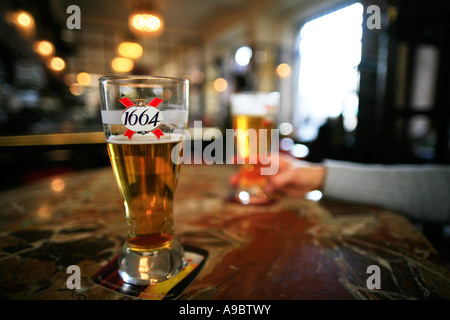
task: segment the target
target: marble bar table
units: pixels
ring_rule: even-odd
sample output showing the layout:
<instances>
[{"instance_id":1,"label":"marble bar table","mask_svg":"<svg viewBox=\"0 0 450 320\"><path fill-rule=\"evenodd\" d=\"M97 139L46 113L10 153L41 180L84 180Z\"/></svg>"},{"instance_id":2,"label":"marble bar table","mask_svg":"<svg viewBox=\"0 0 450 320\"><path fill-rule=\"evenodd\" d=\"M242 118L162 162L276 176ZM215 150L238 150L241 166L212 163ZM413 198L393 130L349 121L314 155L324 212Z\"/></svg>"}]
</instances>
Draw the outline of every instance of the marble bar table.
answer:
<instances>
[{"instance_id":1,"label":"marble bar table","mask_svg":"<svg viewBox=\"0 0 450 320\"><path fill-rule=\"evenodd\" d=\"M318 201L283 197L273 206L244 206L225 201L230 191L229 178L238 168L230 165L183 165L175 199L175 229L182 243L206 250L210 254L196 279L184 291L178 299L259 300L340 299L450 299L450 272L428 240L404 216L375 207L338 202L325 199ZM0 299L128 299L128 297L98 285L91 279L97 272L119 253L126 236L126 224L123 204L110 167L57 176L15 189L0 193ZM81 289L71 290L66 286L69 265L78 265L81 271ZM372 287L378 278L379 289Z\"/></svg>"}]
</instances>

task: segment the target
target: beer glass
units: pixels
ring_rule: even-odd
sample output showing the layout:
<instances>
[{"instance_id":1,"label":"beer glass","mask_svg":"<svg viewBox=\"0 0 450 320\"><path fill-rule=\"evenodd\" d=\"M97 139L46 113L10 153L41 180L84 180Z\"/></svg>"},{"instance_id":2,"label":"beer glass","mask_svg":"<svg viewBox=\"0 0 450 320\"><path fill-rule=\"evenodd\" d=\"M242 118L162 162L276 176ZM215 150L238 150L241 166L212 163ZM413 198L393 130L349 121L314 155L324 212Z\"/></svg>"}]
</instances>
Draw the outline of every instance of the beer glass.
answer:
<instances>
[{"instance_id":1,"label":"beer glass","mask_svg":"<svg viewBox=\"0 0 450 320\"><path fill-rule=\"evenodd\" d=\"M266 204L272 202L271 196L264 191L264 189L268 181L267 176L261 174L261 170L265 165L262 160L263 156L270 152L271 148L271 131L275 128L276 120L276 114L279 108L280 96L279 92L243 92L232 94L230 97L233 128L235 132L236 140L237 163L243 163L240 168L239 173L239 180L236 188L233 194L233 199L243 204Z\"/></svg>"},{"instance_id":2,"label":"beer glass","mask_svg":"<svg viewBox=\"0 0 450 320\"><path fill-rule=\"evenodd\" d=\"M182 144L188 116L188 80L172 78L145 76L111 76L100 78L101 113L107 148L116 181L124 200L128 232L128 236L120 254L118 269L120 275L126 283L142 285L158 283L175 276L185 265L184 250L175 236L174 231L173 200L180 169Z\"/></svg>"}]
</instances>

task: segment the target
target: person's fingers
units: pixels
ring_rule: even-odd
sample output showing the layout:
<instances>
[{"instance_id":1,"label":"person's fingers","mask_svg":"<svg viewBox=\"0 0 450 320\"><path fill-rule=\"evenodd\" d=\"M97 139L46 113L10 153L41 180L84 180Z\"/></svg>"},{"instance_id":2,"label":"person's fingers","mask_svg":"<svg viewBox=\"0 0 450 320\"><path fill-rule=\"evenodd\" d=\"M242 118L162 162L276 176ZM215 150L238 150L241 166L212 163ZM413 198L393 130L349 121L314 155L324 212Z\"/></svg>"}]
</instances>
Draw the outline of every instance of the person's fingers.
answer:
<instances>
[{"instance_id":1,"label":"person's fingers","mask_svg":"<svg viewBox=\"0 0 450 320\"><path fill-rule=\"evenodd\" d=\"M286 154L280 153L278 156L278 160L279 170L282 171L283 171L292 167L297 159L293 158L293 157Z\"/></svg>"},{"instance_id":2,"label":"person's fingers","mask_svg":"<svg viewBox=\"0 0 450 320\"><path fill-rule=\"evenodd\" d=\"M295 171L291 170L286 170L284 171L278 173L278 174L271 176L269 176L269 181L271 185L272 185L274 189L278 189L290 184L296 181L296 176Z\"/></svg>"}]
</instances>

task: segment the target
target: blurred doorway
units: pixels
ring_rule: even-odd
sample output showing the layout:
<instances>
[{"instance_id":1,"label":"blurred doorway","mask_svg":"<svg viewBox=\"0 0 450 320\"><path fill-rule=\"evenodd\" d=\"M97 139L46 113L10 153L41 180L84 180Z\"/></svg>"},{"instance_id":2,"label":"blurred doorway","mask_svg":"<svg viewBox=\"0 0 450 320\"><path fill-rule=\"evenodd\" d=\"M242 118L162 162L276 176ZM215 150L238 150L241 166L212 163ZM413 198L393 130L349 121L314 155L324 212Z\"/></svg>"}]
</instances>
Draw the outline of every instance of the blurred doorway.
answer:
<instances>
[{"instance_id":1,"label":"blurred doorway","mask_svg":"<svg viewBox=\"0 0 450 320\"><path fill-rule=\"evenodd\" d=\"M342 115L344 129L348 132L354 131L357 125L357 119L359 100L358 96L359 78L358 66L361 59L362 39L363 7L361 3L356 3L304 23L300 29L299 34L299 68L298 79L297 104L295 112L295 118L296 138L301 141L306 142L314 141L317 137L320 128L329 118L336 118Z\"/></svg>"}]
</instances>

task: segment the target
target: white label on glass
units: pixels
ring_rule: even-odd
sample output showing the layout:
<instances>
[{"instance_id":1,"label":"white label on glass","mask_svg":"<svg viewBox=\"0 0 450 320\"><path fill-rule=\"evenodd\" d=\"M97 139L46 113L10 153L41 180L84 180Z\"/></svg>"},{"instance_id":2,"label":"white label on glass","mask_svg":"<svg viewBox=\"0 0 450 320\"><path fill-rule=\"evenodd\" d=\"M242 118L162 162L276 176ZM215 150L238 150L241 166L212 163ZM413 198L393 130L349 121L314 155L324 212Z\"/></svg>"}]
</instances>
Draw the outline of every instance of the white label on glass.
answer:
<instances>
[{"instance_id":1,"label":"white label on glass","mask_svg":"<svg viewBox=\"0 0 450 320\"><path fill-rule=\"evenodd\" d=\"M150 132L155 130L161 126L163 119L162 113L158 109L154 107L143 107L131 106L124 110L121 117L122 122L125 127L130 130L137 132Z\"/></svg>"}]
</instances>

